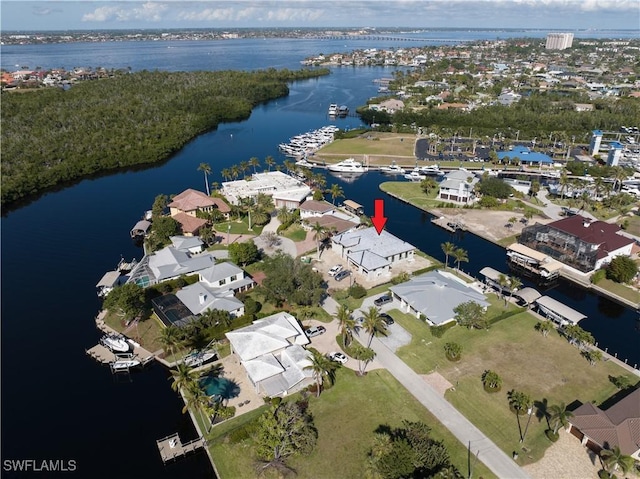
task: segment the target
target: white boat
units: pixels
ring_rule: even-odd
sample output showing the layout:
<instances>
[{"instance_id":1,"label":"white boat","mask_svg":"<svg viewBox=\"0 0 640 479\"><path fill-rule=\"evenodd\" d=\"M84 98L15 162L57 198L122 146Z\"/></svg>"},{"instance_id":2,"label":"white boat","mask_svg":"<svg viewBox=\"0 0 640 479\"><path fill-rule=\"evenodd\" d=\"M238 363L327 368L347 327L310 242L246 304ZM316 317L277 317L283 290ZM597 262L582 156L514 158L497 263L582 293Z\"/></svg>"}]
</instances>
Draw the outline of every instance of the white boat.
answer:
<instances>
[{"instance_id":1,"label":"white boat","mask_svg":"<svg viewBox=\"0 0 640 479\"><path fill-rule=\"evenodd\" d=\"M397 165L395 161L394 161L388 166L384 166L380 167L380 171L385 174L405 174L406 170L401 167Z\"/></svg>"},{"instance_id":2,"label":"white boat","mask_svg":"<svg viewBox=\"0 0 640 479\"><path fill-rule=\"evenodd\" d=\"M295 162L296 167L297 166L309 168L313 168L315 166L314 164L309 162L304 159L300 160Z\"/></svg>"},{"instance_id":3,"label":"white boat","mask_svg":"<svg viewBox=\"0 0 640 479\"><path fill-rule=\"evenodd\" d=\"M353 158L348 158L336 164L328 165L327 168L328 170L333 172L352 173L363 173L367 171L361 162L357 161Z\"/></svg>"},{"instance_id":4,"label":"white boat","mask_svg":"<svg viewBox=\"0 0 640 479\"><path fill-rule=\"evenodd\" d=\"M133 367L138 366L141 364L140 360L136 359L120 359L111 363L111 365L112 369L117 370L124 370Z\"/></svg>"},{"instance_id":5,"label":"white boat","mask_svg":"<svg viewBox=\"0 0 640 479\"><path fill-rule=\"evenodd\" d=\"M338 110L339 112L338 105L336 104L332 104L334 103L330 104L328 111L329 116L334 116L338 115Z\"/></svg>"},{"instance_id":6,"label":"white boat","mask_svg":"<svg viewBox=\"0 0 640 479\"><path fill-rule=\"evenodd\" d=\"M212 359L216 356L216 353L211 351L198 352L192 353L188 355L183 359L183 363L191 367L198 366Z\"/></svg>"},{"instance_id":7,"label":"white boat","mask_svg":"<svg viewBox=\"0 0 640 479\"><path fill-rule=\"evenodd\" d=\"M111 334L107 334L101 338L100 343L109 349L114 352L127 352L130 350L130 346L126 339L122 336Z\"/></svg>"},{"instance_id":8,"label":"white boat","mask_svg":"<svg viewBox=\"0 0 640 479\"><path fill-rule=\"evenodd\" d=\"M404 175L404 178L409 180L412 181L416 181L416 182L424 180L426 177L426 175L422 173L421 172L418 168L414 169L409 173Z\"/></svg>"},{"instance_id":9,"label":"white boat","mask_svg":"<svg viewBox=\"0 0 640 479\"><path fill-rule=\"evenodd\" d=\"M441 172L438 165L437 164L433 165L429 165L420 167L419 170L422 174L428 174L426 175L432 174L430 175L437 174L437 175L441 174Z\"/></svg>"}]
</instances>

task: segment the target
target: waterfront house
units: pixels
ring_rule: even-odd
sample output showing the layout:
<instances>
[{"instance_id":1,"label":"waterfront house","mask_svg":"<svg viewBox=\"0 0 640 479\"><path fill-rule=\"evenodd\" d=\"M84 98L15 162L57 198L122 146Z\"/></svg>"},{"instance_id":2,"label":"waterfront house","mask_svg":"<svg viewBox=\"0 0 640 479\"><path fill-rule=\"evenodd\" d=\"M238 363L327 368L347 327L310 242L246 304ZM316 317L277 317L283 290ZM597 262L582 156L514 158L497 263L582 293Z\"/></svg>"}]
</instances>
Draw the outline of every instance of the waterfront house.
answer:
<instances>
[{"instance_id":1,"label":"waterfront house","mask_svg":"<svg viewBox=\"0 0 640 479\"><path fill-rule=\"evenodd\" d=\"M203 251L203 246L204 244L200 238L196 236L170 236L170 240L174 248L179 251L184 252L190 253L192 255L200 253Z\"/></svg>"},{"instance_id":2,"label":"waterfront house","mask_svg":"<svg viewBox=\"0 0 640 479\"><path fill-rule=\"evenodd\" d=\"M180 226L183 235L188 236L193 236L197 235L200 231L207 223L206 219L196 217L184 212L179 212L172 216L172 217Z\"/></svg>"},{"instance_id":3,"label":"waterfront house","mask_svg":"<svg viewBox=\"0 0 640 479\"><path fill-rule=\"evenodd\" d=\"M460 204L469 204L474 203L478 199L475 193L475 186L480 180L467 170L462 169L450 172L446 174L444 179L439 185L438 199L449 202Z\"/></svg>"},{"instance_id":4,"label":"waterfront house","mask_svg":"<svg viewBox=\"0 0 640 479\"><path fill-rule=\"evenodd\" d=\"M338 254L341 258L346 259L350 267L354 268L357 273L363 275L366 279L371 280L381 276L390 274L392 266L403 260L412 261L416 247L383 230L379 235L374 227L350 231L332 236L332 250Z\"/></svg>"},{"instance_id":5,"label":"waterfront house","mask_svg":"<svg viewBox=\"0 0 640 479\"><path fill-rule=\"evenodd\" d=\"M258 394L262 394L269 397L284 396L308 386L313 383L313 372L305 368L311 364L309 353L303 346L309 343L309 339L303 331L301 326L295 317L285 312L281 312L255 321L251 325L226 333L231 346L232 354L236 355L247 372L247 376Z\"/></svg>"},{"instance_id":6,"label":"waterfront house","mask_svg":"<svg viewBox=\"0 0 640 479\"><path fill-rule=\"evenodd\" d=\"M168 246L146 257L148 266L146 269L150 277L150 284L155 284L160 282L177 278L183 275L192 275L208 268L215 264L215 256L209 253L205 253L194 255L184 251L180 251L172 246Z\"/></svg>"},{"instance_id":7,"label":"waterfront house","mask_svg":"<svg viewBox=\"0 0 640 479\"><path fill-rule=\"evenodd\" d=\"M621 453L633 457L636 461L640 460L640 405L640 389L636 389L604 411L592 403L584 403L573 412L573 417L569 418L569 432L580 440L582 444L597 453L604 449L612 449L618 446Z\"/></svg>"},{"instance_id":8,"label":"waterfront house","mask_svg":"<svg viewBox=\"0 0 640 479\"><path fill-rule=\"evenodd\" d=\"M476 302L486 309L489 305L486 296L480 292L450 273L439 271L432 271L412 278L410 281L390 287L393 296L400 301L400 309L419 318L424 318L431 326L438 326L455 320L455 314L454 310L458 305L470 301Z\"/></svg>"},{"instance_id":9,"label":"waterfront house","mask_svg":"<svg viewBox=\"0 0 640 479\"><path fill-rule=\"evenodd\" d=\"M590 273L609 263L615 257L619 255L630 255L635 241L620 234L621 229L618 225L592 219L579 215L575 215L543 225L538 223L524 228L519 239L519 243L523 244L583 273Z\"/></svg>"},{"instance_id":10,"label":"waterfront house","mask_svg":"<svg viewBox=\"0 0 640 479\"><path fill-rule=\"evenodd\" d=\"M222 183L222 193L233 205L239 205L242 198L255 197L261 193L272 197L276 208L286 207L288 209L294 209L299 207L312 192L311 188L298 179L279 171L255 173L250 180L238 180Z\"/></svg>"},{"instance_id":11,"label":"waterfront house","mask_svg":"<svg viewBox=\"0 0 640 479\"><path fill-rule=\"evenodd\" d=\"M170 209L170 214L173 218L181 212L192 217L196 217L198 211L206 213L210 213L218 209L227 219L231 210L229 205L225 203L223 199L216 197L211 197L199 191L192 189L188 189L174 197L168 205Z\"/></svg>"},{"instance_id":12,"label":"waterfront house","mask_svg":"<svg viewBox=\"0 0 640 479\"><path fill-rule=\"evenodd\" d=\"M335 211L337 207L326 201L322 201L308 200L300 205L300 219L305 220L311 218L316 218L321 216Z\"/></svg>"}]
</instances>

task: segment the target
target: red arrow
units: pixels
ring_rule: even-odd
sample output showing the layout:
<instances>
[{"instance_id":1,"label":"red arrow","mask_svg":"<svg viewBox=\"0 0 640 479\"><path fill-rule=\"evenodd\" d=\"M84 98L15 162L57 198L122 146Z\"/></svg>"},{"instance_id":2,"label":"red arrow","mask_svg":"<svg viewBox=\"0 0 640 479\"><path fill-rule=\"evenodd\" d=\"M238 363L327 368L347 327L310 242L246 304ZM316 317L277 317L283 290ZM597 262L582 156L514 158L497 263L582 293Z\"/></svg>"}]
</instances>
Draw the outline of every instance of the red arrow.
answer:
<instances>
[{"instance_id":1,"label":"red arrow","mask_svg":"<svg viewBox=\"0 0 640 479\"><path fill-rule=\"evenodd\" d=\"M387 217L384 216L384 199L374 199L374 216L371 217L372 222L378 234L380 235L387 221Z\"/></svg>"}]
</instances>

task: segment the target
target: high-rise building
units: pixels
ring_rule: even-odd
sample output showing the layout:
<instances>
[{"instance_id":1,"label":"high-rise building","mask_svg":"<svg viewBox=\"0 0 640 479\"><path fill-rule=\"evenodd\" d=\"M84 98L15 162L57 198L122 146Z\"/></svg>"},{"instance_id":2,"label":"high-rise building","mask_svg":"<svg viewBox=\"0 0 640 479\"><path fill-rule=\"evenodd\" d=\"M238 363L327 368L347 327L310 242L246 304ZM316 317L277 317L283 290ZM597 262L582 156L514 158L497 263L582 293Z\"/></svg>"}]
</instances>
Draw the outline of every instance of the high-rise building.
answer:
<instances>
[{"instance_id":1,"label":"high-rise building","mask_svg":"<svg viewBox=\"0 0 640 479\"><path fill-rule=\"evenodd\" d=\"M548 33L546 39L546 49L550 49L561 50L569 48L572 46L573 38L574 37L573 33Z\"/></svg>"}]
</instances>

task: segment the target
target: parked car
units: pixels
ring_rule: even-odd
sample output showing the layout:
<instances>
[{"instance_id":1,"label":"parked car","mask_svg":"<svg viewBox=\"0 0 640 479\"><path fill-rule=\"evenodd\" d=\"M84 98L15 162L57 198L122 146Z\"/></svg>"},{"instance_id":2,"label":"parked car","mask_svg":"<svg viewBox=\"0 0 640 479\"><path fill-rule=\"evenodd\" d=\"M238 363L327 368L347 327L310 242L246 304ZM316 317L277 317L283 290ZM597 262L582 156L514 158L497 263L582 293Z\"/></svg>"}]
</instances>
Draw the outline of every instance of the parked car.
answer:
<instances>
[{"instance_id":1,"label":"parked car","mask_svg":"<svg viewBox=\"0 0 640 479\"><path fill-rule=\"evenodd\" d=\"M333 361L337 362L341 364L345 364L348 360L348 357L344 354L340 352L332 352L328 354L329 359Z\"/></svg>"},{"instance_id":2,"label":"parked car","mask_svg":"<svg viewBox=\"0 0 640 479\"><path fill-rule=\"evenodd\" d=\"M391 316L386 313L380 313L379 315L383 320L387 326L394 324L395 322Z\"/></svg>"},{"instance_id":3,"label":"parked car","mask_svg":"<svg viewBox=\"0 0 640 479\"><path fill-rule=\"evenodd\" d=\"M332 277L339 273L339 272L343 270L343 269L342 265L335 265L328 271L328 275Z\"/></svg>"},{"instance_id":4,"label":"parked car","mask_svg":"<svg viewBox=\"0 0 640 479\"><path fill-rule=\"evenodd\" d=\"M320 325L321 326L313 326L305 330L306 335L310 338L320 335L327 331L325 327Z\"/></svg>"},{"instance_id":5,"label":"parked car","mask_svg":"<svg viewBox=\"0 0 640 479\"><path fill-rule=\"evenodd\" d=\"M386 295L381 296L374 300L374 305L379 307L392 301L394 299L390 296L392 295L384 294Z\"/></svg>"},{"instance_id":6,"label":"parked car","mask_svg":"<svg viewBox=\"0 0 640 479\"><path fill-rule=\"evenodd\" d=\"M365 319L362 316L355 319L355 323L356 327L362 327L364 324Z\"/></svg>"},{"instance_id":7,"label":"parked car","mask_svg":"<svg viewBox=\"0 0 640 479\"><path fill-rule=\"evenodd\" d=\"M352 273L348 270L342 270L335 275L334 278L336 281L340 281L350 275Z\"/></svg>"}]
</instances>

